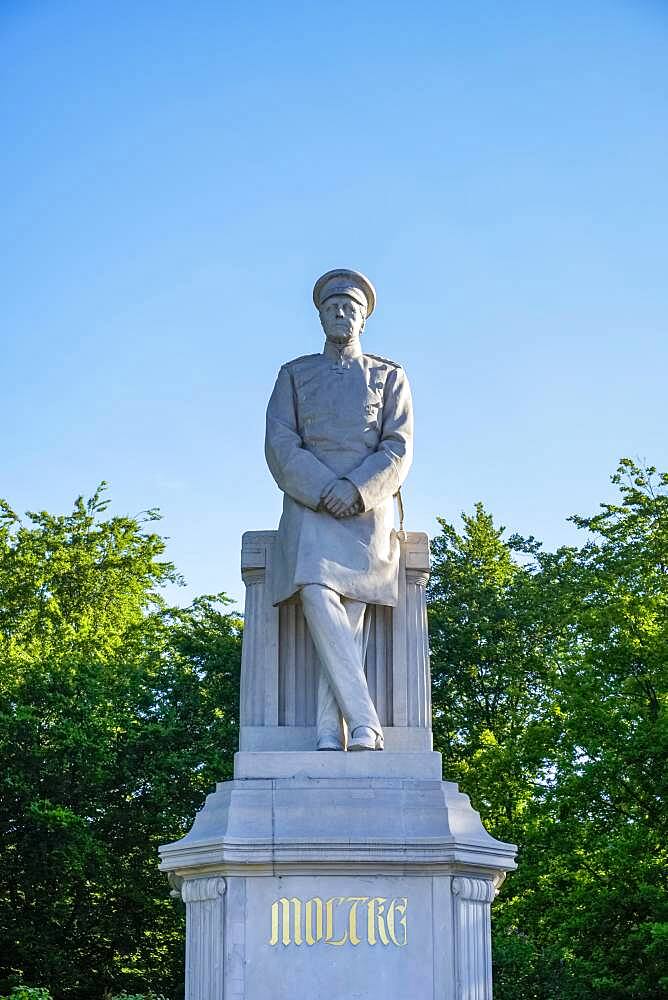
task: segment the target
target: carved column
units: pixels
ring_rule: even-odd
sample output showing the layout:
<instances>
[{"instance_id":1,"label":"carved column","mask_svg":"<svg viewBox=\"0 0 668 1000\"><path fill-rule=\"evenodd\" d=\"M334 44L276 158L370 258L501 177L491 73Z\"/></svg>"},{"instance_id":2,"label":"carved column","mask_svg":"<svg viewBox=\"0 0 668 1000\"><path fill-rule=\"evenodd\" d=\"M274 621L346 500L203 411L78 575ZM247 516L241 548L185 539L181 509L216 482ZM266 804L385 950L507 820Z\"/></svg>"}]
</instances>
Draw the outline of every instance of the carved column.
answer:
<instances>
[{"instance_id":1,"label":"carved column","mask_svg":"<svg viewBox=\"0 0 668 1000\"><path fill-rule=\"evenodd\" d=\"M408 668L406 622L405 616L406 594L405 562L406 558L405 537L400 535L400 556L398 578L398 600L392 616L392 659L391 663L392 677L392 722L395 727L404 727L408 725L408 680L407 676Z\"/></svg>"},{"instance_id":2,"label":"carved column","mask_svg":"<svg viewBox=\"0 0 668 1000\"><path fill-rule=\"evenodd\" d=\"M430 564L428 536L421 532L406 532L400 535L401 549L399 576L398 604L393 616L393 725L426 728L431 726L430 675L425 587L429 577Z\"/></svg>"},{"instance_id":3,"label":"carved column","mask_svg":"<svg viewBox=\"0 0 668 1000\"><path fill-rule=\"evenodd\" d=\"M181 887L181 895L186 907L186 965L185 1000L223 1000L224 980L224 942L223 938L225 909L224 898L226 883L224 878L216 877L185 879Z\"/></svg>"},{"instance_id":4,"label":"carved column","mask_svg":"<svg viewBox=\"0 0 668 1000\"><path fill-rule=\"evenodd\" d=\"M278 726L278 609L273 607L266 583L270 576L270 568L275 532L245 532L242 542L242 576L246 589L246 595L244 616L245 623L242 652L240 703L240 726Z\"/></svg>"},{"instance_id":5,"label":"carved column","mask_svg":"<svg viewBox=\"0 0 668 1000\"><path fill-rule=\"evenodd\" d=\"M487 879L458 876L452 880L452 890L454 901L454 918L456 985L456 1000L492 1000L491 917L491 904L497 892L492 881Z\"/></svg>"},{"instance_id":6,"label":"carved column","mask_svg":"<svg viewBox=\"0 0 668 1000\"><path fill-rule=\"evenodd\" d=\"M427 613L425 588L430 574L429 548L427 536L421 533L408 533L406 557L406 622L409 671L408 676L408 725L422 728L431 726L430 665L429 660Z\"/></svg>"}]
</instances>

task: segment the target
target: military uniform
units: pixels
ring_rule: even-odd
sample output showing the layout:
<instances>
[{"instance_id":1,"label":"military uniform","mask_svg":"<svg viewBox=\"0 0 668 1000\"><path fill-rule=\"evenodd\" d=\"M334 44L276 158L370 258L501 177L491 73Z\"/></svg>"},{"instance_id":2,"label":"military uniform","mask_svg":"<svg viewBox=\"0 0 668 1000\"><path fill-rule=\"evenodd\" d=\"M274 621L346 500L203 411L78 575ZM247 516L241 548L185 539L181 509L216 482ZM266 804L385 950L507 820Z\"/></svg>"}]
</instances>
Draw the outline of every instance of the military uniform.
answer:
<instances>
[{"instance_id":1,"label":"military uniform","mask_svg":"<svg viewBox=\"0 0 668 1000\"><path fill-rule=\"evenodd\" d=\"M318 749L344 749L344 717L352 733L349 750L383 749L382 727L368 690L364 669L363 621L366 604L397 605L399 546L394 527L393 499L408 472L412 457L412 407L409 385L401 366L379 356L363 354L358 337L364 320L375 307L375 289L361 273L342 269L325 273L316 283L313 296L328 336L323 353L297 358L281 368L267 409L265 452L269 469L285 496L273 567L273 601L277 605L299 591L304 614L320 659L317 717ZM347 479L357 490L353 508L344 506L356 491L338 481ZM338 336L337 326L348 331L347 336Z\"/></svg>"},{"instance_id":2,"label":"military uniform","mask_svg":"<svg viewBox=\"0 0 668 1000\"><path fill-rule=\"evenodd\" d=\"M387 359L354 351L338 350L327 342L324 352L299 358L281 367L267 410L266 456L272 475L285 494L274 567L274 604L282 602L306 584L321 584L346 597L367 603L396 606L397 598L399 545L394 529L393 498L406 477L412 458L412 408L409 384L401 366ZM362 500L363 512L340 519L318 509L321 496L333 481L344 476L356 485Z\"/></svg>"}]
</instances>

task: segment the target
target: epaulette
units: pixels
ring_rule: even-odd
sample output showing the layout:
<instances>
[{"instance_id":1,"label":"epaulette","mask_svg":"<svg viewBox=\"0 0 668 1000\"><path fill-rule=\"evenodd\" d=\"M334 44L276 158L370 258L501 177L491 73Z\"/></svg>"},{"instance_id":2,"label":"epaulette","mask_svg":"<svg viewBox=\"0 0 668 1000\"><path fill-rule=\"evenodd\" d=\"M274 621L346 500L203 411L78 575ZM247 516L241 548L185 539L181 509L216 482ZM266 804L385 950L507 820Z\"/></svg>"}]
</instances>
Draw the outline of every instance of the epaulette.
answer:
<instances>
[{"instance_id":1,"label":"epaulette","mask_svg":"<svg viewBox=\"0 0 668 1000\"><path fill-rule=\"evenodd\" d=\"M397 362L378 355L365 353L365 356L384 363L396 368L402 368L401 364Z\"/></svg>"},{"instance_id":2,"label":"epaulette","mask_svg":"<svg viewBox=\"0 0 668 1000\"><path fill-rule=\"evenodd\" d=\"M322 353L317 353L301 356L284 363L283 367L289 368L314 359L323 357Z\"/></svg>"}]
</instances>

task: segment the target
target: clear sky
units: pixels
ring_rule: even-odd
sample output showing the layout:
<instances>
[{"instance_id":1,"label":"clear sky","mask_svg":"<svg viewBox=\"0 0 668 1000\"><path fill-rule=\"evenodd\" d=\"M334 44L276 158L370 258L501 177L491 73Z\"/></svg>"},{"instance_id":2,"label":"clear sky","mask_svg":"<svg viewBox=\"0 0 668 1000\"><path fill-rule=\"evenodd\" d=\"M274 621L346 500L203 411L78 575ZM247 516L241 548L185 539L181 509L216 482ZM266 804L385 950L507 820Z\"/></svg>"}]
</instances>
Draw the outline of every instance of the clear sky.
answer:
<instances>
[{"instance_id":1,"label":"clear sky","mask_svg":"<svg viewBox=\"0 0 668 1000\"><path fill-rule=\"evenodd\" d=\"M264 464L262 445L265 404L281 362L321 348L322 334L310 297L314 279L340 265L365 271L378 288L378 307L364 334L365 349L402 362L413 385L417 453L405 491L408 528L435 533L437 514L452 520L480 499L508 529L533 534L552 547L576 537L567 515L590 512L612 493L608 478L624 454L667 468L668 6L664 0L473 0L231 3L226 0L2 0L0 7L2 438L0 492L18 509L68 510L75 496L109 480L114 511L132 513L159 505L171 555L190 585L178 598L224 589L240 600L239 551L242 531L276 527L281 498Z\"/></svg>"}]
</instances>

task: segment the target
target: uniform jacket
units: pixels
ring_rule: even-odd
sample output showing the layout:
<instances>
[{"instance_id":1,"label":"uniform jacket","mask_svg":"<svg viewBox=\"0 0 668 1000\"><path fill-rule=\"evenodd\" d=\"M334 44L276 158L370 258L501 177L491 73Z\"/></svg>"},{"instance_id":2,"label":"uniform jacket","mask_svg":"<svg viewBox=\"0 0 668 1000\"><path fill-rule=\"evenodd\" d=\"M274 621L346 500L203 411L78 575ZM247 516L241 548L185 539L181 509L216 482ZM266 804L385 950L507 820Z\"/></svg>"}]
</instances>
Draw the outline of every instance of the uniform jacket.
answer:
<instances>
[{"instance_id":1,"label":"uniform jacket","mask_svg":"<svg viewBox=\"0 0 668 1000\"><path fill-rule=\"evenodd\" d=\"M307 583L322 584L347 597L370 603L395 606L397 602L399 544L394 529L394 496L405 479L412 460L412 404L408 381L402 368L390 360L349 349L342 353L327 342L324 352L295 359L281 368L267 409L265 454L271 473L285 496L279 528L273 576L273 601L277 605ZM318 509L321 497L331 483L342 476L354 482L362 499L363 512L340 520Z\"/></svg>"}]
</instances>

